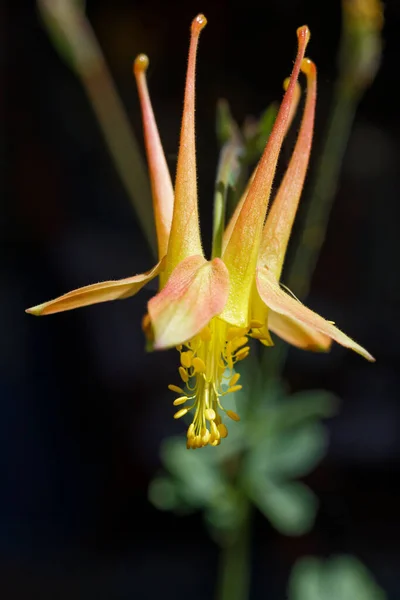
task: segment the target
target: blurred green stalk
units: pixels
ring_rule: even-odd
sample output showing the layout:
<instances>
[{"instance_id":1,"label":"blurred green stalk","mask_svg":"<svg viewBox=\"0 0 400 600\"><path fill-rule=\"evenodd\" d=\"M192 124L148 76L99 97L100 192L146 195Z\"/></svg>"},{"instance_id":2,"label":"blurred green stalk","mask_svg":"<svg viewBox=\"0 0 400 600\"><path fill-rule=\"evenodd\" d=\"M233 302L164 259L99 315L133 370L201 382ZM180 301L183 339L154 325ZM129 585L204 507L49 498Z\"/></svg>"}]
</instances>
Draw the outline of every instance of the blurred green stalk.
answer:
<instances>
[{"instance_id":1,"label":"blurred green stalk","mask_svg":"<svg viewBox=\"0 0 400 600\"><path fill-rule=\"evenodd\" d=\"M144 234L155 256L157 255L155 230L152 206L151 192L145 164L125 110L116 89L95 34L85 14L83 0L38 0L37 4L43 21L56 48L67 63L78 75L95 113L118 174L130 198Z\"/></svg>"},{"instance_id":2,"label":"blurred green stalk","mask_svg":"<svg viewBox=\"0 0 400 600\"><path fill-rule=\"evenodd\" d=\"M241 501L242 514L242 518L235 531L233 536L227 539L224 545L221 546L220 553L216 600L247 600L249 597L251 578L251 567L250 563L251 545L251 515L252 507L247 497L243 494Z\"/></svg>"}]
</instances>

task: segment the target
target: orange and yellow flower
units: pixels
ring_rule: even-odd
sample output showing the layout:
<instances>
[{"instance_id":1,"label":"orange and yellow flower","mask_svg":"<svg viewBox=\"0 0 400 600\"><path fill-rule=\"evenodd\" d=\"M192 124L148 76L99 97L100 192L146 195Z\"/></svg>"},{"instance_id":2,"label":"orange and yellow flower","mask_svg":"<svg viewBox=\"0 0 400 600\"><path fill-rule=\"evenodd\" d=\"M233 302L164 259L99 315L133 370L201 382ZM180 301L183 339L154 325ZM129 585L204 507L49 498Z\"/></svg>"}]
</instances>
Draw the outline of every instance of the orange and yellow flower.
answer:
<instances>
[{"instance_id":1,"label":"orange and yellow flower","mask_svg":"<svg viewBox=\"0 0 400 600\"><path fill-rule=\"evenodd\" d=\"M327 352L333 340L357 352L369 360L375 360L367 351L328 321L312 311L282 289L279 282L287 246L306 174L312 141L316 96L316 67L312 61L304 57L310 34L306 25L297 29L298 47L295 63L273 128L260 161L224 233L221 256L210 261L206 259L202 247L198 215L195 139L195 68L199 34L206 24L204 15L198 15L192 23L182 123L175 185L173 189L153 112L146 83L147 56L139 55L134 63L143 119L144 133L152 190L158 245L159 262L148 272L121 280L98 283L81 288L27 310L33 315L45 315L102 302L130 297L159 275L160 290L149 302L142 326L150 345L156 350L176 347L180 354L179 375L183 383L168 387L179 395L172 404L180 407L174 416L178 419L192 410L193 418L186 434L189 449L218 444L227 434L227 427L220 417L224 414L237 421L239 415L225 407L225 396L242 388L234 366L250 354L249 337L258 339L266 346L273 345L269 330L299 348ZM307 76L307 95L300 129L290 162L268 214L267 210L280 150L298 100L298 78L300 70Z\"/></svg>"}]
</instances>

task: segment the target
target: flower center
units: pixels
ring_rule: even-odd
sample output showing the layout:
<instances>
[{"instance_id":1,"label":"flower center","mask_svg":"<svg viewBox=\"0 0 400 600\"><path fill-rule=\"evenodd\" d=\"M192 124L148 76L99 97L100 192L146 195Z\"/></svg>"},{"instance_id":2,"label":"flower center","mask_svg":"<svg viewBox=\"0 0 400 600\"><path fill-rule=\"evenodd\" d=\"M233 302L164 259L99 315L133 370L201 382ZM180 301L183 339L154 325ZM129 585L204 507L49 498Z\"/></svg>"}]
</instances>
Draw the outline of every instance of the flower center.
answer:
<instances>
[{"instance_id":1,"label":"flower center","mask_svg":"<svg viewBox=\"0 0 400 600\"><path fill-rule=\"evenodd\" d=\"M187 447L193 449L203 447L207 445L217 446L228 434L227 428L221 419L221 413L225 413L230 418L235 421L239 421L240 417L232 410L226 410L223 405L224 397L233 392L239 391L243 386L237 384L241 375L235 372L234 367L237 362L247 357L250 351L248 344L248 335L253 335L249 328L232 327L218 318L213 318L208 325L196 336L176 349L180 352L180 362L179 373L186 389L171 384L168 388L181 395L173 402L174 406L187 405L175 413L174 418L178 419L186 415L189 411L193 411L193 420L187 431ZM262 323L250 323L253 327Z\"/></svg>"}]
</instances>

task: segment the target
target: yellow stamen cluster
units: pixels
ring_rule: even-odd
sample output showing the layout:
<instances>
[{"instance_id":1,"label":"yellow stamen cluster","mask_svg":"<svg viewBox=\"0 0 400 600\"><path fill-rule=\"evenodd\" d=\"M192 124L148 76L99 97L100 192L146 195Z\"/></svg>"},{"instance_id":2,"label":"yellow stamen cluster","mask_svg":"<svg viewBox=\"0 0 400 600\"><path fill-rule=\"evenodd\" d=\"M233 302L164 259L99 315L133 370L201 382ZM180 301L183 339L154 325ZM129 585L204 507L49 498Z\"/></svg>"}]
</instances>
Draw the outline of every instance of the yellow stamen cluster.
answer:
<instances>
[{"instance_id":1,"label":"yellow stamen cluster","mask_svg":"<svg viewBox=\"0 0 400 600\"><path fill-rule=\"evenodd\" d=\"M173 417L179 419L194 409L194 418L187 431L187 447L193 449L203 447L207 445L217 446L229 434L226 425L222 422L220 412L224 412L228 417L235 421L239 421L240 417L232 410L226 410L222 404L222 398L231 393L241 390L242 386L238 382L241 374L234 372L234 365L248 356L250 349L248 345L248 336L255 337L259 336L256 330L262 323L251 322L250 328L240 328L230 326L218 318L214 318L200 333L188 342L176 348L180 354L180 361L179 374L186 388L170 384L169 389L180 395L173 402L174 406L188 405L179 409Z\"/></svg>"}]
</instances>

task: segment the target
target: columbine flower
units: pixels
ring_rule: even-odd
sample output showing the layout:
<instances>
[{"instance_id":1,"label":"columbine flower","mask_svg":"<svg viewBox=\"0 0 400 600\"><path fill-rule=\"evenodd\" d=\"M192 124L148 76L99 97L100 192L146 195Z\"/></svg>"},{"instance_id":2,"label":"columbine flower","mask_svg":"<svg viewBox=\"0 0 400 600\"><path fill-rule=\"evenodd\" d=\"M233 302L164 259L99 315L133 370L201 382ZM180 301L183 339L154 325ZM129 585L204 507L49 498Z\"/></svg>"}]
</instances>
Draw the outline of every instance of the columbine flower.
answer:
<instances>
[{"instance_id":1,"label":"columbine flower","mask_svg":"<svg viewBox=\"0 0 400 600\"><path fill-rule=\"evenodd\" d=\"M75 290L56 299L26 310L35 315L45 315L106 301L126 298L133 295L152 279L159 275L160 290L148 303L148 311L143 321L143 328L153 349L176 347L180 354L179 375L183 383L168 387L179 395L172 404L181 407L174 416L178 419L192 410L194 416L187 433L187 446L193 448L218 444L227 434L227 429L221 418L222 413L234 420L240 420L236 413L226 408L225 397L242 388L234 366L249 355L248 337L256 338L266 345L272 345L269 329L296 347L324 351L329 349L332 340L357 352L369 360L374 360L368 352L328 321L307 308L280 287L279 281L289 237L307 170L313 130L316 95L316 69L314 64L304 56L310 34L306 25L297 30L298 50L292 73L272 131L257 168L225 231L221 256L208 261L203 254L198 218L194 119L195 101L195 66L199 34L206 24L205 16L199 14L192 23L187 76L175 188L173 188L150 102L145 75L148 64L147 56L139 55L134 64L134 71L139 91L152 190L158 242L159 263L148 272L121 280L98 283ZM291 160L266 220L266 212L280 150L298 98L297 81L301 69L307 75L307 96L301 126Z\"/></svg>"}]
</instances>

